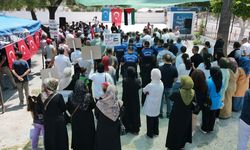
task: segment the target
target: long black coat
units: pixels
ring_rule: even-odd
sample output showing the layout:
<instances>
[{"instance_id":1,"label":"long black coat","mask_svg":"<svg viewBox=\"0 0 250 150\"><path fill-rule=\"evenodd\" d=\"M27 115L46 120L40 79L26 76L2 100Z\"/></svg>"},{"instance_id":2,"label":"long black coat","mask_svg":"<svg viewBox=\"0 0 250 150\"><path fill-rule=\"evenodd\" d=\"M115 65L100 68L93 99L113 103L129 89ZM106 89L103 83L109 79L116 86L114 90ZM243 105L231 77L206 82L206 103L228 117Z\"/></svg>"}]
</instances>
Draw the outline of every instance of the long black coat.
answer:
<instances>
[{"instance_id":1,"label":"long black coat","mask_svg":"<svg viewBox=\"0 0 250 150\"><path fill-rule=\"evenodd\" d=\"M165 146L171 150L175 150L179 149L184 148L186 142L192 143L192 110L193 106L191 102L189 105L185 105L185 104L182 99L179 91L174 93L173 93L170 98L170 99L174 101L174 102L170 116L167 138Z\"/></svg>"},{"instance_id":2,"label":"long black coat","mask_svg":"<svg viewBox=\"0 0 250 150\"><path fill-rule=\"evenodd\" d=\"M94 117L92 110L95 106L95 105L94 101L90 106L89 105L87 110L86 110L79 108L76 111L77 106L76 105L72 103L72 95L71 95L68 102L67 103L67 107L68 111L72 114L75 110L75 112L72 117L71 123L72 131L72 146L71 146L73 150L94 150L95 130Z\"/></svg>"},{"instance_id":3,"label":"long black coat","mask_svg":"<svg viewBox=\"0 0 250 150\"><path fill-rule=\"evenodd\" d=\"M140 87L141 89L141 84L139 80L137 79L132 79L128 78L123 81L123 92L122 99L124 103L123 105L125 109L124 113L122 117L122 120L127 132L133 132L131 133L139 132L139 129L141 125L140 118L140 106L139 91Z\"/></svg>"},{"instance_id":4,"label":"long black coat","mask_svg":"<svg viewBox=\"0 0 250 150\"><path fill-rule=\"evenodd\" d=\"M100 113L98 119L96 132L95 139L95 150L121 150L120 131L120 122L118 118L115 122L107 117L100 111L99 111Z\"/></svg>"},{"instance_id":5,"label":"long black coat","mask_svg":"<svg viewBox=\"0 0 250 150\"><path fill-rule=\"evenodd\" d=\"M68 137L66 125L63 114L66 110L66 105L64 101L63 96L60 94L56 94L51 100L48 104L46 109L44 112L44 129L45 133L44 134L44 138L45 150L68 150L69 148L68 141Z\"/></svg>"}]
</instances>

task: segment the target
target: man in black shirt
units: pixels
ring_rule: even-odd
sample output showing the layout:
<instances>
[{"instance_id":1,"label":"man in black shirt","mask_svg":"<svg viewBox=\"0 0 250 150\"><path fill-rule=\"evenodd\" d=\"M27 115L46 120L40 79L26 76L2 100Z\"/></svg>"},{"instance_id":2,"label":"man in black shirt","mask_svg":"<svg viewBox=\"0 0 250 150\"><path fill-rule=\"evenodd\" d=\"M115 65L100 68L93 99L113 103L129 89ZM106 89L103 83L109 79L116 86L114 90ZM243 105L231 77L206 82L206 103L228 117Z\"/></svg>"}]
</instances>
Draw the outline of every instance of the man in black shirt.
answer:
<instances>
[{"instance_id":1,"label":"man in black shirt","mask_svg":"<svg viewBox=\"0 0 250 150\"><path fill-rule=\"evenodd\" d=\"M22 60L22 53L18 51L16 53L17 60L13 62L12 72L14 75L17 86L20 101L20 105L23 105L24 103L24 99L23 90L25 90L26 101L28 98L29 94L28 79L28 75L30 72L29 66L27 62L28 61Z\"/></svg>"},{"instance_id":2,"label":"man in black shirt","mask_svg":"<svg viewBox=\"0 0 250 150\"><path fill-rule=\"evenodd\" d=\"M6 74L9 79L11 83L13 88L16 88L16 84L14 80L13 76L9 67L8 61L7 58L5 49L1 49L0 54L0 82L3 89L5 89L8 87L4 87L2 82L3 78L3 74Z\"/></svg>"},{"instance_id":3,"label":"man in black shirt","mask_svg":"<svg viewBox=\"0 0 250 150\"><path fill-rule=\"evenodd\" d=\"M175 65L172 65L172 60L170 55L168 54L167 54L163 56L163 61L164 59L165 64L159 68L161 72L162 76L162 79L161 79L164 85L164 93L165 99L167 103L167 118L169 118L170 113L172 109L172 103L169 98L172 92L172 88L173 84L177 79L178 75L177 69L176 69ZM164 99L162 99L162 101L160 113L159 117L162 118L163 116L163 104Z\"/></svg>"},{"instance_id":4,"label":"man in black shirt","mask_svg":"<svg viewBox=\"0 0 250 150\"><path fill-rule=\"evenodd\" d=\"M196 68L200 65L199 64L203 62L203 60L202 56L198 53L199 51L199 47L197 46L193 46L192 53L194 54L191 58L191 62L193 63L195 68Z\"/></svg>"}]
</instances>

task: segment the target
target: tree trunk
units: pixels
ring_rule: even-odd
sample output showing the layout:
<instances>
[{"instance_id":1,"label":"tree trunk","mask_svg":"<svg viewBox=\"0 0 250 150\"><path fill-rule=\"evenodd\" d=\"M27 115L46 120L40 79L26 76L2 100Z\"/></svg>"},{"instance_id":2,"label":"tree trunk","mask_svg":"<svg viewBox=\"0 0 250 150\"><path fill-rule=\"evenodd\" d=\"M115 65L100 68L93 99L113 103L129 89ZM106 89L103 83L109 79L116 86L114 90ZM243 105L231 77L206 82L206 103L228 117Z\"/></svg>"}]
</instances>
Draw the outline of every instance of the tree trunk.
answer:
<instances>
[{"instance_id":1,"label":"tree trunk","mask_svg":"<svg viewBox=\"0 0 250 150\"><path fill-rule=\"evenodd\" d=\"M50 6L49 8L48 6L49 14L49 19L54 20L55 18L55 13L58 7L59 6Z\"/></svg>"},{"instance_id":2,"label":"tree trunk","mask_svg":"<svg viewBox=\"0 0 250 150\"><path fill-rule=\"evenodd\" d=\"M42 24L41 23L41 27L44 32L49 36L47 37L50 37L49 28L47 27ZM34 9L31 9L30 12L31 12L31 16L33 20L38 20Z\"/></svg>"},{"instance_id":3,"label":"tree trunk","mask_svg":"<svg viewBox=\"0 0 250 150\"><path fill-rule=\"evenodd\" d=\"M223 0L222 10L221 11L221 15L220 19L218 32L217 37L217 39L221 38L223 39L225 43L224 44L223 51L225 56L227 56L228 39L229 35L230 26L232 13L232 0Z\"/></svg>"}]
</instances>

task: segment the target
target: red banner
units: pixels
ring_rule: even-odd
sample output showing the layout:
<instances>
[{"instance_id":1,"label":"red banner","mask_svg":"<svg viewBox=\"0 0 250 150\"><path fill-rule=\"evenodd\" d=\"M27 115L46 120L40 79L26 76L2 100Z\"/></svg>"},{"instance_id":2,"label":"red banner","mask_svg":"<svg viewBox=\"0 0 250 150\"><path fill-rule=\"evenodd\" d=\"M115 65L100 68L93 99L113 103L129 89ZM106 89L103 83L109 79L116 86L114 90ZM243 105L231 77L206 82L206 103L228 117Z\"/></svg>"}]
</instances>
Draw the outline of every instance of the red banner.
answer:
<instances>
[{"instance_id":1,"label":"red banner","mask_svg":"<svg viewBox=\"0 0 250 150\"><path fill-rule=\"evenodd\" d=\"M36 44L33 38L33 36L29 36L28 35L27 40L29 47L30 51L32 54L33 55L37 53L38 49Z\"/></svg>"},{"instance_id":2,"label":"red banner","mask_svg":"<svg viewBox=\"0 0 250 150\"><path fill-rule=\"evenodd\" d=\"M118 8L114 8L112 9L111 9L112 23L114 23L118 26L120 26L122 21L122 9Z\"/></svg>"},{"instance_id":3,"label":"red banner","mask_svg":"<svg viewBox=\"0 0 250 150\"><path fill-rule=\"evenodd\" d=\"M26 44L24 40L20 40L19 42L18 40L18 49L21 53L22 51L23 56L22 59L27 60L29 60L31 57L31 53Z\"/></svg>"},{"instance_id":4,"label":"red banner","mask_svg":"<svg viewBox=\"0 0 250 150\"><path fill-rule=\"evenodd\" d=\"M38 32L36 32L34 36L34 38L37 48L40 48L40 33Z\"/></svg>"},{"instance_id":5,"label":"red banner","mask_svg":"<svg viewBox=\"0 0 250 150\"><path fill-rule=\"evenodd\" d=\"M12 65L13 63L16 59L15 52L14 48L12 44L10 44L5 47L6 55L9 65L9 68L12 69Z\"/></svg>"}]
</instances>

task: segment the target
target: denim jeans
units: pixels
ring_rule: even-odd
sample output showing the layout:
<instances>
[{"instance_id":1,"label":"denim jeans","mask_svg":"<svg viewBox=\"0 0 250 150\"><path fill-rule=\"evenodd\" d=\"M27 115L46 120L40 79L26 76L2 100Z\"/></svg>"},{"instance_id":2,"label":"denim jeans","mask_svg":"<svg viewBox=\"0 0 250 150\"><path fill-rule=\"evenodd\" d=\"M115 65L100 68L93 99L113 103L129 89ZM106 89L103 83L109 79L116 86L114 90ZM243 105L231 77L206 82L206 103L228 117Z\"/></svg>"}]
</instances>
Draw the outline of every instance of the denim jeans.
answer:
<instances>
[{"instance_id":1,"label":"denim jeans","mask_svg":"<svg viewBox=\"0 0 250 150\"><path fill-rule=\"evenodd\" d=\"M33 126L34 126L34 130L32 136L32 150L36 150L38 146L38 143L40 134L44 135L44 126L40 124L34 123Z\"/></svg>"},{"instance_id":2,"label":"denim jeans","mask_svg":"<svg viewBox=\"0 0 250 150\"><path fill-rule=\"evenodd\" d=\"M167 105L167 113L166 111L167 116L169 116L172 109L173 102L169 99L171 98L169 98L172 93L172 88L164 88L164 92L163 93L161 105L160 114L163 115L163 111L164 99L166 101Z\"/></svg>"}]
</instances>

